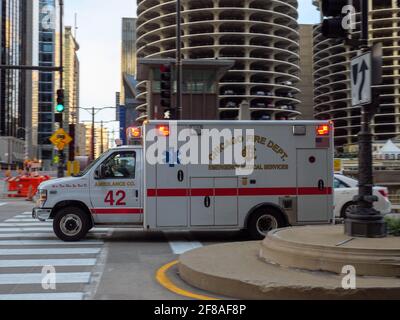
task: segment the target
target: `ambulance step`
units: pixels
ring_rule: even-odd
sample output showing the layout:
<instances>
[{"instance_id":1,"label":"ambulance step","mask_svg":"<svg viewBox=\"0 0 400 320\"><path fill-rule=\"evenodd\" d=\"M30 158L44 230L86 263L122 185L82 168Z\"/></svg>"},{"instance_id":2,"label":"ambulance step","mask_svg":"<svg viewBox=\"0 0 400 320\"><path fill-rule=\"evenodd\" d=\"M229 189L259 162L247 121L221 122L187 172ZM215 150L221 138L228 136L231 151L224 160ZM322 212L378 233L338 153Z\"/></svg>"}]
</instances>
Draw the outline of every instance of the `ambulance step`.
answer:
<instances>
[{"instance_id":1,"label":"ambulance step","mask_svg":"<svg viewBox=\"0 0 400 320\"><path fill-rule=\"evenodd\" d=\"M144 230L144 226L142 225L135 225L117 224L97 224L95 228L104 228L104 227L108 228L121 229L133 229Z\"/></svg>"}]
</instances>

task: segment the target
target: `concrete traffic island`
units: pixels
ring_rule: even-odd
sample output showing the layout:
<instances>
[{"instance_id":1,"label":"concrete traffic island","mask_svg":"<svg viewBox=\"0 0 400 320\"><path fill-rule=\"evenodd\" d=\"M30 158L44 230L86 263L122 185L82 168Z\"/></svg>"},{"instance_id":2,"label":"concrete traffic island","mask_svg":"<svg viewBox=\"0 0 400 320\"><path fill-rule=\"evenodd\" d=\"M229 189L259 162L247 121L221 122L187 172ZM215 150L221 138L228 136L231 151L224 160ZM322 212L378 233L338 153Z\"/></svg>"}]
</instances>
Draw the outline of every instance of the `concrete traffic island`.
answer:
<instances>
[{"instance_id":1,"label":"concrete traffic island","mask_svg":"<svg viewBox=\"0 0 400 320\"><path fill-rule=\"evenodd\" d=\"M353 239L344 235L342 226L325 226L323 227L306 227L282 229L271 233L262 243L257 242L232 243L205 247L191 251L181 256L178 267L181 278L189 284L200 289L220 295L241 299L389 299L400 299L400 238L374 239ZM342 286L343 279L342 268L348 265L355 266L357 273L356 290L345 290Z\"/></svg>"},{"instance_id":2,"label":"concrete traffic island","mask_svg":"<svg viewBox=\"0 0 400 320\"><path fill-rule=\"evenodd\" d=\"M359 276L367 276L400 277L400 237L391 237L379 239L354 238L344 235L343 226L316 226L312 227L290 228L271 232L263 242L261 247L260 256L267 262L277 264L281 266L308 270L313 271L328 271L341 275L343 267L349 265L354 266Z\"/></svg>"}]
</instances>

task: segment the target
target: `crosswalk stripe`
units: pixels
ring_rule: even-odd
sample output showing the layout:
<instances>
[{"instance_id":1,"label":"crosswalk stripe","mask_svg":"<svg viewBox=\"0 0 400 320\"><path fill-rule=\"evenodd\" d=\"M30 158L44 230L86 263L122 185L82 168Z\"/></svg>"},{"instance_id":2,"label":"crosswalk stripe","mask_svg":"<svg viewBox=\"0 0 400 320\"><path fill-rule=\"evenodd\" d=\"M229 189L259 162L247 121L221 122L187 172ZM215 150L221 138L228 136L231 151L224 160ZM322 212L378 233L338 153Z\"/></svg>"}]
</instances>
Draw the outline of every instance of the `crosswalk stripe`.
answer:
<instances>
[{"instance_id":1,"label":"crosswalk stripe","mask_svg":"<svg viewBox=\"0 0 400 320\"><path fill-rule=\"evenodd\" d=\"M203 244L197 241L188 241L190 240L184 241L177 241L173 238L169 232L164 232L165 237L166 237L169 242L169 245L173 253L177 255L180 255L191 250L199 248L203 246Z\"/></svg>"},{"instance_id":2,"label":"crosswalk stripe","mask_svg":"<svg viewBox=\"0 0 400 320\"><path fill-rule=\"evenodd\" d=\"M0 203L0 207L7 205L9 203Z\"/></svg>"},{"instance_id":3,"label":"crosswalk stripe","mask_svg":"<svg viewBox=\"0 0 400 320\"><path fill-rule=\"evenodd\" d=\"M60 240L0 240L0 246L36 246L43 245L41 246L50 245L72 246L81 245L79 246L86 245L97 245L99 246L104 244L104 242L102 241L92 241L70 242L63 242Z\"/></svg>"},{"instance_id":4,"label":"crosswalk stripe","mask_svg":"<svg viewBox=\"0 0 400 320\"><path fill-rule=\"evenodd\" d=\"M15 238L20 239L31 239L36 238L53 239L53 240L57 239L53 232L49 232L45 233L7 233L1 234L0 232L0 239L11 239ZM108 234L105 232L97 232L95 233L91 232L90 234L89 232L89 237L92 235L100 236L104 236Z\"/></svg>"},{"instance_id":5,"label":"crosswalk stripe","mask_svg":"<svg viewBox=\"0 0 400 320\"><path fill-rule=\"evenodd\" d=\"M52 226L52 223L43 222L35 223L27 223L23 222L17 223L11 222L8 222L4 223L0 223L0 228L5 227L28 227L45 226Z\"/></svg>"},{"instance_id":6,"label":"crosswalk stripe","mask_svg":"<svg viewBox=\"0 0 400 320\"><path fill-rule=\"evenodd\" d=\"M55 235L50 233L24 233L26 234L18 233L7 233L3 234L0 234L0 239L7 239L18 238L16 239L25 238L30 239L37 238L56 239L57 239Z\"/></svg>"},{"instance_id":7,"label":"crosswalk stripe","mask_svg":"<svg viewBox=\"0 0 400 320\"><path fill-rule=\"evenodd\" d=\"M51 221L41 222L32 218L31 212L23 212L0 223L0 287L6 285L26 285L41 285L45 276L41 273L35 273L45 266L64 267L64 273L55 273L56 284L90 284L92 272L67 272L70 271L88 271L96 265L98 256L101 252L105 242L100 238L108 235L112 228L96 228L89 233L86 241L68 243L63 242L56 237L53 230ZM84 300L85 292L75 292L76 289L69 289L73 292L56 292L36 290L31 293L22 290L18 289L0 294L0 301L23 300L43 300L47 301L58 300ZM36 268L28 270L33 273L23 273L24 268ZM4 273L11 269L13 273Z\"/></svg>"},{"instance_id":8,"label":"crosswalk stripe","mask_svg":"<svg viewBox=\"0 0 400 320\"><path fill-rule=\"evenodd\" d=\"M22 228L9 227L11 228L6 227L2 227L1 229L0 227L0 233L9 232L53 232L52 228L48 227L44 228L38 228L34 227L30 228L26 228L20 227Z\"/></svg>"},{"instance_id":9,"label":"crosswalk stripe","mask_svg":"<svg viewBox=\"0 0 400 320\"><path fill-rule=\"evenodd\" d=\"M30 301L28 300L37 301L61 301L65 300L68 301L74 301L83 300L84 296L83 293L36 293L34 294L18 294L0 295L0 300L3 301Z\"/></svg>"},{"instance_id":10,"label":"crosswalk stripe","mask_svg":"<svg viewBox=\"0 0 400 320\"><path fill-rule=\"evenodd\" d=\"M0 268L9 268L32 267L38 267L51 266L55 267L66 266L94 266L96 263L96 259L43 259L39 260L0 260Z\"/></svg>"},{"instance_id":11,"label":"crosswalk stripe","mask_svg":"<svg viewBox=\"0 0 400 320\"><path fill-rule=\"evenodd\" d=\"M51 227L20 227L22 228L14 227L1 227L0 229L0 233L11 232L42 232L47 233L45 232L53 233L53 228ZM91 231L95 233L98 232L106 232L110 231L110 228L96 228Z\"/></svg>"},{"instance_id":12,"label":"crosswalk stripe","mask_svg":"<svg viewBox=\"0 0 400 320\"><path fill-rule=\"evenodd\" d=\"M46 249L0 249L0 256L24 255L71 255L92 254L96 254L100 253L101 249L99 248L50 248Z\"/></svg>"},{"instance_id":13,"label":"crosswalk stripe","mask_svg":"<svg viewBox=\"0 0 400 320\"><path fill-rule=\"evenodd\" d=\"M33 273L29 274L0 274L0 285L17 285L42 284L43 279L43 275L40 273ZM90 283L91 272L82 272L80 273L56 273L56 284L67 284L86 283Z\"/></svg>"},{"instance_id":14,"label":"crosswalk stripe","mask_svg":"<svg viewBox=\"0 0 400 320\"><path fill-rule=\"evenodd\" d=\"M30 218L19 218L17 219L9 219L4 222L9 223L9 222L20 223L18 222L27 223L34 223L34 222L39 224L40 223L44 223L42 222L41 221Z\"/></svg>"},{"instance_id":15,"label":"crosswalk stripe","mask_svg":"<svg viewBox=\"0 0 400 320\"><path fill-rule=\"evenodd\" d=\"M180 255L184 253L203 246L200 242L178 241L171 241L173 242L169 242L169 244L174 254Z\"/></svg>"}]
</instances>

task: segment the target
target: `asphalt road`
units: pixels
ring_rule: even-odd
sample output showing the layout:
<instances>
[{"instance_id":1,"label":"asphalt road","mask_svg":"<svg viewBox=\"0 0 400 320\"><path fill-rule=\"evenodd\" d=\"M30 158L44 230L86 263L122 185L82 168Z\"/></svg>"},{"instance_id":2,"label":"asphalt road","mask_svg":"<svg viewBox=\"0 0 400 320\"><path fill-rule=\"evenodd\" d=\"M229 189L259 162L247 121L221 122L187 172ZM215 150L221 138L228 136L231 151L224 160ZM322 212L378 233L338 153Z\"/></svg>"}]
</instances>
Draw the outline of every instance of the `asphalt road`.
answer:
<instances>
[{"instance_id":1,"label":"asphalt road","mask_svg":"<svg viewBox=\"0 0 400 320\"><path fill-rule=\"evenodd\" d=\"M60 241L53 235L51 223L43 223L32 220L30 214L33 204L29 202L11 200L0 200L0 300L24 299L31 300L42 299L57 300L61 299L74 300L90 299L103 300L142 300L146 299L159 300L177 300L190 298L175 294L159 284L156 279L156 273L163 266L178 259L179 254L197 247L224 242L245 240L240 233L181 233L147 232L128 229L120 230L105 228L93 230L85 241L68 245ZM191 293L209 295L185 284L178 276L176 268L171 268L167 273L168 278L178 287ZM43 269L46 265L51 268Z\"/></svg>"}]
</instances>

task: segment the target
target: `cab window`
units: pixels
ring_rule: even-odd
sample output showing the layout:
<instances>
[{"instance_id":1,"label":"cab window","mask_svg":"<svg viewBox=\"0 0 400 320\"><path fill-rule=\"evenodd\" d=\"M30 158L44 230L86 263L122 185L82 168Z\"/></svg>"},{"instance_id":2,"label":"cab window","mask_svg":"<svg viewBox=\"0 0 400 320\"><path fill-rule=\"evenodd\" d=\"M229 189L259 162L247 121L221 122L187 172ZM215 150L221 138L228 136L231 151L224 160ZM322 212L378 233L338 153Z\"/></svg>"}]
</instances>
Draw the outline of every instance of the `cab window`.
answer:
<instances>
[{"instance_id":1,"label":"cab window","mask_svg":"<svg viewBox=\"0 0 400 320\"><path fill-rule=\"evenodd\" d=\"M103 170L102 179L135 179L136 159L136 152L119 152L114 154L103 163Z\"/></svg>"}]
</instances>

